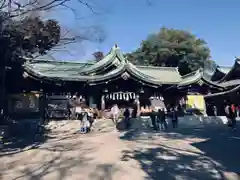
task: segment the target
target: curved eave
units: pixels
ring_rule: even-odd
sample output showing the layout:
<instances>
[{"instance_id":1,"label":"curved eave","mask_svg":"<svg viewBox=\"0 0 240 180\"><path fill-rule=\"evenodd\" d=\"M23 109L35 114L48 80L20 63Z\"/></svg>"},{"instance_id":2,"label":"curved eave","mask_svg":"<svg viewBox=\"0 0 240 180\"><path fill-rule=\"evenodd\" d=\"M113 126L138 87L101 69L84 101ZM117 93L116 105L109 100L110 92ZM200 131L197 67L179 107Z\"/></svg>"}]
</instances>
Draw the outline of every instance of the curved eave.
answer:
<instances>
[{"instance_id":1,"label":"curved eave","mask_svg":"<svg viewBox=\"0 0 240 180\"><path fill-rule=\"evenodd\" d=\"M238 86L230 90L229 90L222 92L211 94L206 95L203 97L208 98L215 97L228 94L236 91L240 89L240 85L238 85Z\"/></svg>"},{"instance_id":2,"label":"curved eave","mask_svg":"<svg viewBox=\"0 0 240 180\"><path fill-rule=\"evenodd\" d=\"M124 64L117 69L109 73L104 75L92 76L84 76L80 75L74 76L75 75L69 76L71 75L66 76L62 76L58 77L48 76L43 74L39 72L33 71L30 67L26 66L24 68L27 73L32 76L37 77L40 79L44 79L54 81L71 81L88 82L93 82L102 81L106 79L108 79L112 77L117 76L123 72L124 70Z\"/></svg>"},{"instance_id":3,"label":"curved eave","mask_svg":"<svg viewBox=\"0 0 240 180\"><path fill-rule=\"evenodd\" d=\"M31 67L27 66L24 66L25 71L31 76L36 77L40 80L57 81L75 81L91 83L91 84L104 82L109 81L111 81L115 79L121 78L121 74L125 73L125 72L129 74L130 76L129 78L136 80L142 83L156 88L162 85L162 81L155 79L152 77L145 75L138 70L133 67L135 66L129 63L122 63L118 68L104 75L83 76L82 75L74 76L64 76L56 77L44 75L45 74L35 71L33 71Z\"/></svg>"},{"instance_id":4,"label":"curved eave","mask_svg":"<svg viewBox=\"0 0 240 180\"><path fill-rule=\"evenodd\" d=\"M193 79L192 79L189 81L182 83L181 83L178 85L177 86L178 89L185 88L183 87L189 86L193 84L206 84L211 87L223 90L224 89L226 89L222 86L218 85L215 83L206 79L205 77L204 79L203 71L202 73L199 69L197 72L196 70L194 75L194 73L192 73Z\"/></svg>"},{"instance_id":5,"label":"curved eave","mask_svg":"<svg viewBox=\"0 0 240 180\"><path fill-rule=\"evenodd\" d=\"M104 58L93 65L87 68L82 70L81 73L81 74L86 75L91 74L95 72L110 66L113 64L115 64L117 60L121 63L122 62L124 62L124 58L118 47L113 47L109 53L109 54L104 57Z\"/></svg>"},{"instance_id":6,"label":"curved eave","mask_svg":"<svg viewBox=\"0 0 240 180\"><path fill-rule=\"evenodd\" d=\"M202 77L202 72L201 74L200 70L196 70L198 71L195 71L186 75L181 78L183 78L182 82L181 82L176 86L179 88L191 85L192 84L197 83ZM191 78L190 80L186 80L187 78Z\"/></svg>"},{"instance_id":7,"label":"curved eave","mask_svg":"<svg viewBox=\"0 0 240 180\"><path fill-rule=\"evenodd\" d=\"M217 67L212 75L210 75L211 82L212 81L213 81L217 82L221 79L227 74L225 73L220 69L218 68L220 67Z\"/></svg>"},{"instance_id":8,"label":"curved eave","mask_svg":"<svg viewBox=\"0 0 240 180\"><path fill-rule=\"evenodd\" d=\"M203 82L211 87L215 87L214 88L223 90L226 88L224 87L219 85L206 79L203 77L201 79Z\"/></svg>"},{"instance_id":9,"label":"curved eave","mask_svg":"<svg viewBox=\"0 0 240 180\"><path fill-rule=\"evenodd\" d=\"M238 58L237 57L233 66L228 73L224 76L222 76L224 77L220 79L219 82L220 83L224 81L228 80L228 78L232 75L233 71L238 67L236 66L240 66L240 59Z\"/></svg>"},{"instance_id":10,"label":"curved eave","mask_svg":"<svg viewBox=\"0 0 240 180\"><path fill-rule=\"evenodd\" d=\"M219 73L225 75L231 70L229 70L226 74L226 71L222 70L222 68L221 67L217 67L215 71L217 71L214 73Z\"/></svg>"},{"instance_id":11,"label":"curved eave","mask_svg":"<svg viewBox=\"0 0 240 180\"><path fill-rule=\"evenodd\" d=\"M100 78L89 79L88 82L93 83L91 84L97 83L101 83L101 81L112 81L116 79L123 78L120 76L124 73L126 73L130 76L127 78L133 79L140 82L140 83L148 85L156 88L162 85L161 81L153 79L153 78L146 75L144 75L146 77L143 77L143 76L139 70L133 69L132 65L129 63L125 63L121 64L121 67L111 72L111 74L109 73L111 75L105 75ZM94 77L96 77L95 75Z\"/></svg>"}]
</instances>

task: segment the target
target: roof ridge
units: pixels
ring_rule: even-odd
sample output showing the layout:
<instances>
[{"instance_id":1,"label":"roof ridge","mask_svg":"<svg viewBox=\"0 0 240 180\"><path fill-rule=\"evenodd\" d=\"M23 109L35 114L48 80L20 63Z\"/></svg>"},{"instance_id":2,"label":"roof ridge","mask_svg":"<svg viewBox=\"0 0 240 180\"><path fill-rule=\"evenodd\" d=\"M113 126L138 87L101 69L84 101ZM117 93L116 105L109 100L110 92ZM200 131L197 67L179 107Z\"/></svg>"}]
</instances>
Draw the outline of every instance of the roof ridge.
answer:
<instances>
[{"instance_id":1,"label":"roof ridge","mask_svg":"<svg viewBox=\"0 0 240 180\"><path fill-rule=\"evenodd\" d=\"M231 66L223 65L217 65L217 67L230 67L231 69Z\"/></svg>"},{"instance_id":2,"label":"roof ridge","mask_svg":"<svg viewBox=\"0 0 240 180\"><path fill-rule=\"evenodd\" d=\"M193 71L189 73L182 76L182 78L186 78L198 73L199 72L201 72L199 68L198 70Z\"/></svg>"},{"instance_id":3,"label":"roof ridge","mask_svg":"<svg viewBox=\"0 0 240 180\"><path fill-rule=\"evenodd\" d=\"M68 61L64 60L65 61L55 60L41 59L30 59L28 60L27 61L27 62L34 63L45 63L49 62L59 64L57 63L62 64L68 63L73 64L87 64L91 65L95 63L93 62L82 62L70 61L66 60Z\"/></svg>"},{"instance_id":4,"label":"roof ridge","mask_svg":"<svg viewBox=\"0 0 240 180\"><path fill-rule=\"evenodd\" d=\"M153 69L174 69L177 70L177 67L165 67L165 66L147 66L147 65L135 65L136 67L140 67L140 68L153 68ZM134 64L133 64L134 65Z\"/></svg>"}]
</instances>

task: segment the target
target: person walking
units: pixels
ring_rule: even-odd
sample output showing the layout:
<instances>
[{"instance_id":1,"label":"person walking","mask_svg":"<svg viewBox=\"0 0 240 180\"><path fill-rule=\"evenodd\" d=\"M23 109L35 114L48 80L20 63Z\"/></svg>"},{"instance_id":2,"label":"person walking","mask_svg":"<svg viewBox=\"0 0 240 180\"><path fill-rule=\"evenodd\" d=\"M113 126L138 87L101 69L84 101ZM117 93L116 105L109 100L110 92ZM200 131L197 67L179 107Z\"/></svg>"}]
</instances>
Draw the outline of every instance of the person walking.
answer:
<instances>
[{"instance_id":1,"label":"person walking","mask_svg":"<svg viewBox=\"0 0 240 180\"><path fill-rule=\"evenodd\" d=\"M174 107L172 110L172 126L173 128L177 128L178 126L178 116L176 111Z\"/></svg>"},{"instance_id":2,"label":"person walking","mask_svg":"<svg viewBox=\"0 0 240 180\"><path fill-rule=\"evenodd\" d=\"M229 119L228 126L232 128L234 130L236 130L236 110L234 105L232 103L230 106L230 103L228 103L225 108L226 117Z\"/></svg>"},{"instance_id":3,"label":"person walking","mask_svg":"<svg viewBox=\"0 0 240 180\"><path fill-rule=\"evenodd\" d=\"M235 130L236 130L236 121L237 113L235 104L232 104L231 106L231 110L232 116L231 114L232 118L231 117L232 124L232 129Z\"/></svg>"},{"instance_id":4,"label":"person walking","mask_svg":"<svg viewBox=\"0 0 240 180\"><path fill-rule=\"evenodd\" d=\"M85 108L84 111L82 113L81 126L80 131L83 133L87 133L90 131L89 127L90 129L90 124L88 116L88 112Z\"/></svg>"},{"instance_id":5,"label":"person walking","mask_svg":"<svg viewBox=\"0 0 240 180\"><path fill-rule=\"evenodd\" d=\"M154 130L155 130L159 129L157 127L156 118L157 114L156 114L155 110L152 110L152 112L150 112L150 116L152 125Z\"/></svg>"},{"instance_id":6,"label":"person walking","mask_svg":"<svg viewBox=\"0 0 240 180\"><path fill-rule=\"evenodd\" d=\"M163 109L159 109L158 113L158 117L159 129L162 130L166 130L167 129L166 116L164 108Z\"/></svg>"},{"instance_id":7,"label":"person walking","mask_svg":"<svg viewBox=\"0 0 240 180\"><path fill-rule=\"evenodd\" d=\"M130 127L130 112L128 108L126 108L123 114L124 116L124 120L126 129L129 129Z\"/></svg>"},{"instance_id":8,"label":"person walking","mask_svg":"<svg viewBox=\"0 0 240 180\"><path fill-rule=\"evenodd\" d=\"M113 104L113 107L111 109L111 113L113 118L113 122L116 124L118 119L119 109L116 103L114 106Z\"/></svg>"}]
</instances>

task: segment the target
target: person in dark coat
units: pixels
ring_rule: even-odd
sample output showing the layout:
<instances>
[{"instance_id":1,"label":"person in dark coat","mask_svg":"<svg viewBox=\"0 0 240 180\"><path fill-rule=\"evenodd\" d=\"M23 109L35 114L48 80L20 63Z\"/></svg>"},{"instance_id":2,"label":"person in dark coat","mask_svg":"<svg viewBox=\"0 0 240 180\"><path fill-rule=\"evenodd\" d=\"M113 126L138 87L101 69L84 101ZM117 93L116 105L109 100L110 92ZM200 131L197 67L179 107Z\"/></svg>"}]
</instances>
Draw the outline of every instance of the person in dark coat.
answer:
<instances>
[{"instance_id":1,"label":"person in dark coat","mask_svg":"<svg viewBox=\"0 0 240 180\"><path fill-rule=\"evenodd\" d=\"M173 128L177 128L178 126L178 117L177 112L174 107L172 110L172 126Z\"/></svg>"},{"instance_id":2,"label":"person in dark coat","mask_svg":"<svg viewBox=\"0 0 240 180\"><path fill-rule=\"evenodd\" d=\"M125 119L124 118L125 124L127 129L130 128L130 112L128 108L126 108L123 114Z\"/></svg>"},{"instance_id":3,"label":"person in dark coat","mask_svg":"<svg viewBox=\"0 0 240 180\"><path fill-rule=\"evenodd\" d=\"M166 116L164 108L162 109L163 110L159 109L158 114L158 122L160 126L160 128L159 126L160 130L166 130L167 129Z\"/></svg>"},{"instance_id":4,"label":"person in dark coat","mask_svg":"<svg viewBox=\"0 0 240 180\"><path fill-rule=\"evenodd\" d=\"M136 118L137 116L137 106L134 106L132 113L132 118Z\"/></svg>"},{"instance_id":5,"label":"person in dark coat","mask_svg":"<svg viewBox=\"0 0 240 180\"><path fill-rule=\"evenodd\" d=\"M154 130L157 130L158 129L157 126L156 118L157 114L153 109L152 112L151 111L150 116L152 124Z\"/></svg>"},{"instance_id":6,"label":"person in dark coat","mask_svg":"<svg viewBox=\"0 0 240 180\"><path fill-rule=\"evenodd\" d=\"M226 115L230 120L228 125L234 130L236 129L236 108L234 104L231 104L229 102L225 108Z\"/></svg>"}]
</instances>

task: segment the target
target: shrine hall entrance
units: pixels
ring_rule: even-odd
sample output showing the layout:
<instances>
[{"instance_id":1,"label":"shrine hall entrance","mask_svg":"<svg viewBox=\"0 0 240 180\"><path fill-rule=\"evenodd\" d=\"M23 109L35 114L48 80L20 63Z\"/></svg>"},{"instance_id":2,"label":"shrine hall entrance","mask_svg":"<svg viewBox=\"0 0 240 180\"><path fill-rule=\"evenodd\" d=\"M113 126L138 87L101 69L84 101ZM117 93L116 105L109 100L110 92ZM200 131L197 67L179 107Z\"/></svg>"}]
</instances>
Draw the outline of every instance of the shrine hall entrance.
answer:
<instances>
[{"instance_id":1,"label":"shrine hall entrance","mask_svg":"<svg viewBox=\"0 0 240 180\"><path fill-rule=\"evenodd\" d=\"M123 108L134 108L136 105L136 94L133 92L115 92L107 94L106 94L101 98L104 98L105 104L105 108L107 109L111 109L113 105L117 104L120 109Z\"/></svg>"}]
</instances>

